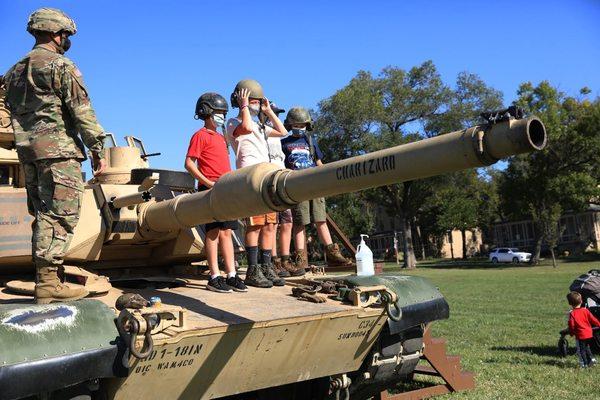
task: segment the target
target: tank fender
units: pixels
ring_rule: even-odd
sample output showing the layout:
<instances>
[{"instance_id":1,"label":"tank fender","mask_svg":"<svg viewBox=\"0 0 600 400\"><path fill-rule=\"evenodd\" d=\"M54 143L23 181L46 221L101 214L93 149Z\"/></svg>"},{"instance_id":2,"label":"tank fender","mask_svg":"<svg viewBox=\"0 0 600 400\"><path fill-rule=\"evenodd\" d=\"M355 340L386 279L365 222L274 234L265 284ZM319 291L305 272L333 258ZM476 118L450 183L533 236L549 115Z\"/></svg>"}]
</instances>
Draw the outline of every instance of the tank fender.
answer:
<instances>
[{"instance_id":1,"label":"tank fender","mask_svg":"<svg viewBox=\"0 0 600 400\"><path fill-rule=\"evenodd\" d=\"M435 321L449 318L449 305L437 287L433 285L430 281L422 277L397 274L387 274L385 275L361 276L347 276L342 278L350 287L365 286L374 286L383 285L396 294L397 298L396 306L401 310L401 317L398 322L388 318L388 322L391 334L393 335L413 327Z\"/></svg>"},{"instance_id":2,"label":"tank fender","mask_svg":"<svg viewBox=\"0 0 600 400\"><path fill-rule=\"evenodd\" d=\"M100 301L88 299L78 301L45 305L23 304L8 304L0 306L0 400L10 400L52 391L95 379L126 376L128 372L119 361L127 354L116 328L114 311Z\"/></svg>"}]
</instances>

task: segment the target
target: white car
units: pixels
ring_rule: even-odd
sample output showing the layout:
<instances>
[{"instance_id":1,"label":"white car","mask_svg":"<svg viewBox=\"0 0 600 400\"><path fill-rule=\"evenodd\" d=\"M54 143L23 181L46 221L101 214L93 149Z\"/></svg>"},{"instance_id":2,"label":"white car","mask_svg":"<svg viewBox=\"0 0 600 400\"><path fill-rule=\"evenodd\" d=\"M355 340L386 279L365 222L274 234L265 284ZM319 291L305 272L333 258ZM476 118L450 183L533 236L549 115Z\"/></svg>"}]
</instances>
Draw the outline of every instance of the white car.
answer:
<instances>
[{"instance_id":1,"label":"white car","mask_svg":"<svg viewBox=\"0 0 600 400\"><path fill-rule=\"evenodd\" d=\"M491 251L489 255L489 259L492 263L505 262L514 263L516 264L522 262L530 262L532 254L525 252L521 252L516 248L498 248Z\"/></svg>"}]
</instances>

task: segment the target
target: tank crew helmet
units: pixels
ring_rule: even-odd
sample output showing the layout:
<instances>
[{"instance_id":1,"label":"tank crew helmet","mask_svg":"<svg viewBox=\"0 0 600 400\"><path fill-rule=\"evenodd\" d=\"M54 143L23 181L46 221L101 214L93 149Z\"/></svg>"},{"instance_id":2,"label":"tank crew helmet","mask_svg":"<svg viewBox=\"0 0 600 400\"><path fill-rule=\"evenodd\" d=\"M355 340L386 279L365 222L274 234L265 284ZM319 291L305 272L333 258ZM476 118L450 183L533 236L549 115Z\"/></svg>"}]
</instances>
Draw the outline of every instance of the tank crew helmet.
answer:
<instances>
[{"instance_id":1,"label":"tank crew helmet","mask_svg":"<svg viewBox=\"0 0 600 400\"><path fill-rule=\"evenodd\" d=\"M285 113L286 110L277 106L274 102L270 101L269 103L271 108L276 115L279 116L279 114L284 113ZM268 119L265 114L261 113L259 115L259 121L263 123L267 123ZM269 126L272 126L270 121L269 123L268 121Z\"/></svg>"},{"instance_id":2,"label":"tank crew helmet","mask_svg":"<svg viewBox=\"0 0 600 400\"><path fill-rule=\"evenodd\" d=\"M228 105L224 97L216 93L210 92L201 95L196 104L195 119L200 119L205 120L209 118L212 118L217 127L222 127L225 123L225 117L228 111Z\"/></svg>"},{"instance_id":3,"label":"tank crew helmet","mask_svg":"<svg viewBox=\"0 0 600 400\"><path fill-rule=\"evenodd\" d=\"M308 110L302 107L297 106L291 108L287 114L284 123L285 128L288 130L292 129L293 125L306 124L306 128L308 131L312 131L312 124L313 122Z\"/></svg>"},{"instance_id":4,"label":"tank crew helmet","mask_svg":"<svg viewBox=\"0 0 600 400\"><path fill-rule=\"evenodd\" d=\"M255 80L251 79L245 79L238 82L234 89L233 93L231 95L231 103L233 108L240 108L237 99L237 92L243 89L246 89L250 91L249 99L257 99L261 100L264 98L264 94L263 89L259 82Z\"/></svg>"},{"instance_id":5,"label":"tank crew helmet","mask_svg":"<svg viewBox=\"0 0 600 400\"><path fill-rule=\"evenodd\" d=\"M27 27L28 32L33 35L36 31L56 33L65 32L69 35L73 35L76 34L77 30L75 22L65 13L59 9L51 8L40 8L32 13L29 17Z\"/></svg>"}]
</instances>

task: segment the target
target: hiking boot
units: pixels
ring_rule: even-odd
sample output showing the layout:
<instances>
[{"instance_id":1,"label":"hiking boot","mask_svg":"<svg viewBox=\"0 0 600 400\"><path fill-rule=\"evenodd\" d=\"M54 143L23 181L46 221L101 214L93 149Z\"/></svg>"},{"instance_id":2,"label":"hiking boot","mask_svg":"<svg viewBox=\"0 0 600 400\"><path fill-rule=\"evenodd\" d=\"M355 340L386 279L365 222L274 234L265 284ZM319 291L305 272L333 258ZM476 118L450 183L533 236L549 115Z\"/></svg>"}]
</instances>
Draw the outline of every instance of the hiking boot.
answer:
<instances>
[{"instance_id":1,"label":"hiking boot","mask_svg":"<svg viewBox=\"0 0 600 400\"><path fill-rule=\"evenodd\" d=\"M272 259L273 263L273 266L277 275L282 278L291 277L290 272L289 272L284 268L283 267L281 258L277 257Z\"/></svg>"},{"instance_id":2,"label":"hiking boot","mask_svg":"<svg viewBox=\"0 0 600 400\"><path fill-rule=\"evenodd\" d=\"M297 251L295 256L294 259L294 265L295 269L299 270L303 270L305 271L308 267L308 262L306 250L302 249Z\"/></svg>"},{"instance_id":3,"label":"hiking boot","mask_svg":"<svg viewBox=\"0 0 600 400\"><path fill-rule=\"evenodd\" d=\"M270 280L274 286L284 286L286 281L282 278L278 277L272 264L262 264L261 267L262 272L266 279Z\"/></svg>"},{"instance_id":4,"label":"hiking boot","mask_svg":"<svg viewBox=\"0 0 600 400\"><path fill-rule=\"evenodd\" d=\"M243 280L236 274L234 277L228 277L226 280L227 285L231 287L234 291L239 292L247 292L248 290L246 285L245 285Z\"/></svg>"},{"instance_id":5,"label":"hiking boot","mask_svg":"<svg viewBox=\"0 0 600 400\"><path fill-rule=\"evenodd\" d=\"M282 268L286 270L290 276L302 276L306 273L304 268L297 267L288 259L284 260L282 260L281 265L282 263Z\"/></svg>"},{"instance_id":6,"label":"hiking boot","mask_svg":"<svg viewBox=\"0 0 600 400\"><path fill-rule=\"evenodd\" d=\"M262 288L269 288L273 286L273 282L265 277L262 270L259 266L255 265L250 265L247 270L245 279L244 283L249 286L252 286Z\"/></svg>"},{"instance_id":7,"label":"hiking boot","mask_svg":"<svg viewBox=\"0 0 600 400\"><path fill-rule=\"evenodd\" d=\"M221 293L230 293L232 292L232 288L227 284L225 278L221 276L218 276L214 278L210 278L206 286L207 289L214 292Z\"/></svg>"},{"instance_id":8,"label":"hiking boot","mask_svg":"<svg viewBox=\"0 0 600 400\"><path fill-rule=\"evenodd\" d=\"M62 284L58 276L58 267L40 267L37 272L37 281L34 292L35 296L35 300L37 304L47 304L55 302L64 302L77 300L85 297L90 293L84 288L75 288Z\"/></svg>"},{"instance_id":9,"label":"hiking boot","mask_svg":"<svg viewBox=\"0 0 600 400\"><path fill-rule=\"evenodd\" d=\"M327 264L329 267L340 266L349 266L353 264L351 260L347 259L342 255L338 244L334 243L326 246L325 252L326 256Z\"/></svg>"}]
</instances>

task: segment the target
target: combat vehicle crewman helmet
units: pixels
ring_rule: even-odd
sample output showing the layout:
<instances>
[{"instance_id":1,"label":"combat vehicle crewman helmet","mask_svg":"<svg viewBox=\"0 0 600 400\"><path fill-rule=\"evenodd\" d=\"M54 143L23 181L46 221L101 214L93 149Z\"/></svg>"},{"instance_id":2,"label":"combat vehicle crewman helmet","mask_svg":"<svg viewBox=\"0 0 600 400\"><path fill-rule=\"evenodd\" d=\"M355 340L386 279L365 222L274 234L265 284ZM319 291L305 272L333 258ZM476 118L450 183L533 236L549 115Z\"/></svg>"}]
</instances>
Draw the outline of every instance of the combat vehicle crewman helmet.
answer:
<instances>
[{"instance_id":1,"label":"combat vehicle crewman helmet","mask_svg":"<svg viewBox=\"0 0 600 400\"><path fill-rule=\"evenodd\" d=\"M312 131L312 125L313 121L308 110L302 107L297 106L291 108L287 114L284 123L286 129L290 130L293 125L300 124L306 124L306 128L308 131Z\"/></svg>"},{"instance_id":2,"label":"combat vehicle crewman helmet","mask_svg":"<svg viewBox=\"0 0 600 400\"><path fill-rule=\"evenodd\" d=\"M228 105L226 99L222 96L214 92L204 93L204 94L200 96L196 104L195 115L195 119L205 119L211 116L216 113L222 113L226 115L228 111Z\"/></svg>"},{"instance_id":3,"label":"combat vehicle crewman helmet","mask_svg":"<svg viewBox=\"0 0 600 400\"><path fill-rule=\"evenodd\" d=\"M51 8L40 8L32 13L29 17L27 27L27 31L33 35L35 31L39 31L57 33L62 31L66 32L70 35L74 35L77 31L75 22L65 13L59 9Z\"/></svg>"},{"instance_id":4,"label":"combat vehicle crewman helmet","mask_svg":"<svg viewBox=\"0 0 600 400\"><path fill-rule=\"evenodd\" d=\"M243 89L247 89L250 93L249 98L252 99L258 99L262 100L264 98L264 94L263 89L259 82L255 80L251 79L245 79L238 82L234 89L233 93L231 95L231 101L232 107L236 108L240 107L237 101L237 92Z\"/></svg>"}]
</instances>

